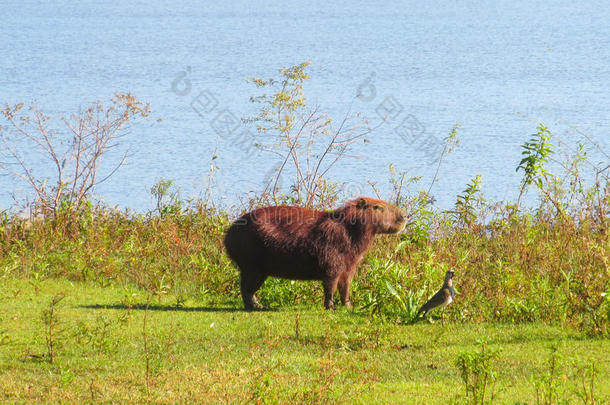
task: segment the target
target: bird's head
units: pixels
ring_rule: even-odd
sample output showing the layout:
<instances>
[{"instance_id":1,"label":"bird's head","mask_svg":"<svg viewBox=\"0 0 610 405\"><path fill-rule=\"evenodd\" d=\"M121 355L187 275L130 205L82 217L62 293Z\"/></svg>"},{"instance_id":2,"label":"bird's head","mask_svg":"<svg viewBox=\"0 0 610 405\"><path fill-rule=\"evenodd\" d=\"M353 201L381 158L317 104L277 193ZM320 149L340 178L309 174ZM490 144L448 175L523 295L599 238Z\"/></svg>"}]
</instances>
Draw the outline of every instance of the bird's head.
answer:
<instances>
[{"instance_id":1,"label":"bird's head","mask_svg":"<svg viewBox=\"0 0 610 405\"><path fill-rule=\"evenodd\" d=\"M452 280L454 276L454 271L455 270L451 269L447 271L445 277L445 284L451 286L452 286Z\"/></svg>"}]
</instances>

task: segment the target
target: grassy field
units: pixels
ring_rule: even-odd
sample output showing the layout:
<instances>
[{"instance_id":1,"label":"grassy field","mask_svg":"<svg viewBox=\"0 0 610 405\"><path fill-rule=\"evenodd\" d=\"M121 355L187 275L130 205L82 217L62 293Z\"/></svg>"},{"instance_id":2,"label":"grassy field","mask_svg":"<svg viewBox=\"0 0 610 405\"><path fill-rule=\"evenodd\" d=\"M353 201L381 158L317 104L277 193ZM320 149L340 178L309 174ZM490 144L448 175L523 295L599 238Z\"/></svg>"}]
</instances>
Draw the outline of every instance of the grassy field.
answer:
<instances>
[{"instance_id":1,"label":"grassy field","mask_svg":"<svg viewBox=\"0 0 610 405\"><path fill-rule=\"evenodd\" d=\"M183 300L170 294L151 298L144 290L122 286L100 286L94 283L3 277L0 289L0 400L5 402L104 403L142 402L169 403L181 402L220 403L459 403L466 401L466 389L456 362L458 358L476 358L483 350L492 356L485 367L490 372L485 395L495 403L532 403L543 402L545 395L554 395L553 403L601 403L610 399L610 340L589 338L577 330L536 323L513 324L491 323L419 323L411 326L387 323L343 309L333 312L324 311L318 306L285 306L262 312L247 313L241 310L241 303L231 298L209 296ZM49 313L52 298L65 296ZM50 359L49 339L53 342L53 363ZM471 377L478 376L473 367Z\"/></svg>"}]
</instances>

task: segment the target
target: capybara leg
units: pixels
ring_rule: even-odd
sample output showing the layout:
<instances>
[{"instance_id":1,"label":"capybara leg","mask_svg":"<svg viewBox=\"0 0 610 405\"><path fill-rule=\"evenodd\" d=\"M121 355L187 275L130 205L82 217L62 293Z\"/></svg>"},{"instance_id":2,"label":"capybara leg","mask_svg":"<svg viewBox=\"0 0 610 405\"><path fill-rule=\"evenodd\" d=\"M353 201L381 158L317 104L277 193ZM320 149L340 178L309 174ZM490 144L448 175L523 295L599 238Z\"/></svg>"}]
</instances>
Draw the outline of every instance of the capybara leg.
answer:
<instances>
[{"instance_id":1,"label":"capybara leg","mask_svg":"<svg viewBox=\"0 0 610 405\"><path fill-rule=\"evenodd\" d=\"M241 271L241 291L242 297L244 304L246 310L262 309L262 307L254 294L262 285L266 279L266 275L257 272L247 271Z\"/></svg>"},{"instance_id":2,"label":"capybara leg","mask_svg":"<svg viewBox=\"0 0 610 405\"><path fill-rule=\"evenodd\" d=\"M333 299L335 293L337 288L338 278L328 279L323 281L324 293L324 301L325 309L331 310L335 310Z\"/></svg>"},{"instance_id":3,"label":"capybara leg","mask_svg":"<svg viewBox=\"0 0 610 405\"><path fill-rule=\"evenodd\" d=\"M340 278L338 283L338 287L342 303L345 307L351 308L352 304L350 300L350 293L351 277L345 275Z\"/></svg>"}]
</instances>

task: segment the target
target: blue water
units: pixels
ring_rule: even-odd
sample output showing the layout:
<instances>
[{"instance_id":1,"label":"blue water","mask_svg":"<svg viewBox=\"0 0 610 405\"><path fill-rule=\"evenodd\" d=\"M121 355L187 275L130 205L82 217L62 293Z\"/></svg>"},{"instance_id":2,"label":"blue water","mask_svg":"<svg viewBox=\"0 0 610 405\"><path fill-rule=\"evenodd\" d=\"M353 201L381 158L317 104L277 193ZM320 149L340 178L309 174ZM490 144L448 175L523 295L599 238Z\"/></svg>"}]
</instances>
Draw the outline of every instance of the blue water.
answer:
<instances>
[{"instance_id":1,"label":"blue water","mask_svg":"<svg viewBox=\"0 0 610 405\"><path fill-rule=\"evenodd\" d=\"M247 153L230 137L218 135L211 125L217 114L225 110L237 118L251 115L255 110L247 98L256 91L242 79L251 76L271 77L281 67L307 60L313 62L305 91L309 102L339 120L348 112L359 113L377 128L368 137L370 142L356 144L353 153L361 157L342 160L329 177L348 184L348 194L373 194L367 180L376 183L383 193L390 191L388 165L423 177L420 188L427 188L436 168L425 149L405 141L395 130L405 119L416 120L418 137L438 144L458 121L461 144L443 163L432 191L441 207L449 207L470 179L481 172L485 196L498 200L515 198L521 174L515 172L521 145L542 121L569 150L579 141L586 142L591 162L599 165L610 160L610 9L605 2L541 1L436 1L386 2L261 1L209 2L145 0L128 2L3 0L0 28L0 100L1 104L35 100L48 114L70 113L96 99L107 100L117 91L130 91L151 104L153 116L162 122L149 121L134 127L120 145L131 150L128 164L97 190L97 196L109 204L143 210L153 207L148 190L160 178L175 179L185 197L204 193L212 152L218 147L217 170L212 189L216 200L227 205L261 187L266 174L278 163L273 155L261 152ZM22 184L7 176L0 178L0 208L12 205L11 193L22 199L28 194ZM215 99L213 111L199 115L190 104L203 91ZM191 91L181 96L172 90L172 82L190 66ZM397 108L383 124L377 110L391 101ZM35 163L42 174L48 169L41 163ZM355 99L359 88L367 94Z\"/></svg>"}]
</instances>

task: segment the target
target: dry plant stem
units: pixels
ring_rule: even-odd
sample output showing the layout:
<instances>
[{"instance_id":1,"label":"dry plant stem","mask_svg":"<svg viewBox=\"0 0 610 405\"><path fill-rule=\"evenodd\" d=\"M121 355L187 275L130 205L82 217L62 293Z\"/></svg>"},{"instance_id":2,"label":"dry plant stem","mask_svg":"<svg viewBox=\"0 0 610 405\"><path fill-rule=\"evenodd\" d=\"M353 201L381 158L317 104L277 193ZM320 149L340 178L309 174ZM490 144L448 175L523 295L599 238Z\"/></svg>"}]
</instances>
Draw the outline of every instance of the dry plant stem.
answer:
<instances>
[{"instance_id":1,"label":"dry plant stem","mask_svg":"<svg viewBox=\"0 0 610 405\"><path fill-rule=\"evenodd\" d=\"M297 313L296 317L295 318L295 340L299 340L300 322L300 313Z\"/></svg>"},{"instance_id":2,"label":"dry plant stem","mask_svg":"<svg viewBox=\"0 0 610 405\"><path fill-rule=\"evenodd\" d=\"M46 332L46 337L47 355L49 363L53 364L55 357L55 343L57 336L57 332L56 328L58 324L56 309L58 304L64 299L64 294L59 294L54 296L53 296L49 304L49 306L43 313L43 319L47 327Z\"/></svg>"},{"instance_id":3,"label":"dry plant stem","mask_svg":"<svg viewBox=\"0 0 610 405\"><path fill-rule=\"evenodd\" d=\"M126 162L127 150L118 163L104 176L100 178L100 169L102 157L109 151L117 146L116 141L125 134L128 122L137 116L146 117L149 112L148 106L143 104L130 94L117 94L108 107L99 102L95 102L87 109L69 117L60 117L64 127L63 132L50 128L51 117L44 114L34 106L29 106L29 112L22 113L23 105L7 106L0 111L11 127L0 129L0 140L4 147L3 155L9 160L0 162L0 168L29 185L37 196L36 202L43 214L50 214L56 218L60 206L66 201L69 210L77 211L82 207L94 187L110 178ZM26 160L26 153L38 153L53 166L54 178L37 176L32 169L33 165Z\"/></svg>"},{"instance_id":4,"label":"dry plant stem","mask_svg":"<svg viewBox=\"0 0 610 405\"><path fill-rule=\"evenodd\" d=\"M321 165L325 158L335 145L338 137L345 123L348 118L347 114L343 120L338 130L337 130L321 156L318 160L313 173L311 177L309 186L307 190L309 197L305 205L307 207L311 207L317 186L313 187L318 177L318 172ZM323 177L330 168L337 162L339 158L343 155L344 149L339 153L335 159L319 177Z\"/></svg>"},{"instance_id":5,"label":"dry plant stem","mask_svg":"<svg viewBox=\"0 0 610 405\"><path fill-rule=\"evenodd\" d=\"M204 196L204 203L206 207L210 206L211 202L212 192L212 185L214 174L217 168L214 161L218 155L218 145L220 137L221 136L217 136L213 153L207 178L207 185L206 190Z\"/></svg>"},{"instance_id":6,"label":"dry plant stem","mask_svg":"<svg viewBox=\"0 0 610 405\"><path fill-rule=\"evenodd\" d=\"M296 147L298 144L298 140L301 135L303 131L317 113L317 108L311 112L303 122L299 130L293 140L290 134L286 134L286 139L289 146L288 154L287 152L275 178L272 190L273 197L275 202L277 203L277 195L276 197L277 185L279 180L287 162L288 162L289 158L293 159L294 166L297 173L299 182L304 182L303 177L298 159L298 155L296 152Z\"/></svg>"},{"instance_id":7,"label":"dry plant stem","mask_svg":"<svg viewBox=\"0 0 610 405\"><path fill-rule=\"evenodd\" d=\"M151 298L151 294L147 294L147 300L146 305L144 313L142 333L143 335L144 352L145 358L145 384L146 392L148 400L150 400L150 358L148 345L147 326L147 318L148 318L150 302Z\"/></svg>"}]
</instances>

